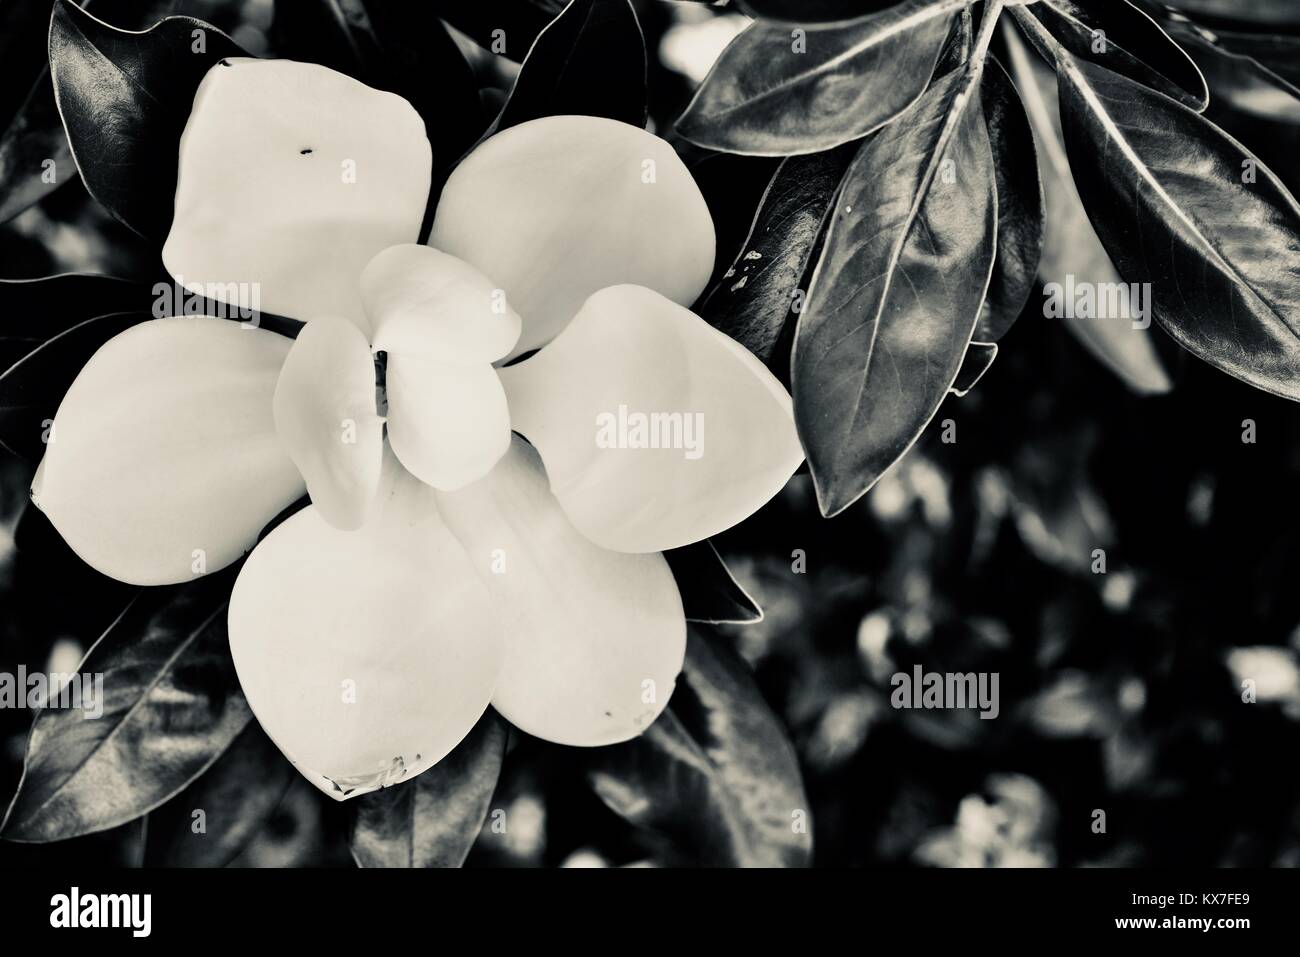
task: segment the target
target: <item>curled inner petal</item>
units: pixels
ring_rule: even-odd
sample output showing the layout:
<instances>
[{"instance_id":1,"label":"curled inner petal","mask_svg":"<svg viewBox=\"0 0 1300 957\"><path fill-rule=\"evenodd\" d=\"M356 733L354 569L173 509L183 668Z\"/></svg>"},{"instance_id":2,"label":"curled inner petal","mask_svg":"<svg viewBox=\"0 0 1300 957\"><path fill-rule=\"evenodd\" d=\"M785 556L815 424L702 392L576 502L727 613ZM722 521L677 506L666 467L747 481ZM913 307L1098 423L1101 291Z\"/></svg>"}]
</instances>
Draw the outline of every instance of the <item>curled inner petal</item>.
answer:
<instances>
[{"instance_id":1,"label":"curled inner petal","mask_svg":"<svg viewBox=\"0 0 1300 957\"><path fill-rule=\"evenodd\" d=\"M403 465L425 483L443 490L455 490L486 475L506 451L510 443L510 419L505 393L496 370L485 362L477 365L455 364L402 354L389 354L387 364L388 436L394 452Z\"/></svg>"},{"instance_id":2,"label":"curled inner petal","mask_svg":"<svg viewBox=\"0 0 1300 957\"><path fill-rule=\"evenodd\" d=\"M376 350L452 363L488 363L507 355L520 335L520 317L510 308L505 292L467 262L424 245L406 244L388 248L369 262L361 277L361 294L373 333L371 341Z\"/></svg>"},{"instance_id":3,"label":"curled inner petal","mask_svg":"<svg viewBox=\"0 0 1300 957\"><path fill-rule=\"evenodd\" d=\"M285 448L305 478L312 501L326 522L344 530L362 526L374 501L379 481L383 443L383 422L376 412L374 363L364 335L346 319L327 317L316 319L303 328L290 351L279 376L274 397L275 425Z\"/></svg>"}]
</instances>

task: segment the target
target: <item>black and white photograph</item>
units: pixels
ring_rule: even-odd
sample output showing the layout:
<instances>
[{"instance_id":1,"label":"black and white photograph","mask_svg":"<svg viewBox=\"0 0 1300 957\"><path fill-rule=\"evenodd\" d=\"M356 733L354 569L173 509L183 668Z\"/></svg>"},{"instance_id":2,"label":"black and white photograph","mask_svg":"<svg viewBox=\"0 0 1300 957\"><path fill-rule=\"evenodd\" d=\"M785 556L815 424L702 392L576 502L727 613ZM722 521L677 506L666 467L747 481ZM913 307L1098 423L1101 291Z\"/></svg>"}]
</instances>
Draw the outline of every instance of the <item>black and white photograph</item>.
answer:
<instances>
[{"instance_id":1,"label":"black and white photograph","mask_svg":"<svg viewBox=\"0 0 1300 957\"><path fill-rule=\"evenodd\" d=\"M743 895L740 924L821 902L841 919L987 926L1008 941L1208 938L1227 948L1294 924L1300 828L1300 0L0 0L0 814L1 926L19 938L192 941L298 911L373 913L352 929L386 943L379 915L416 896L455 912L459 896L692 902ZM324 926L300 942L345 945Z\"/></svg>"}]
</instances>

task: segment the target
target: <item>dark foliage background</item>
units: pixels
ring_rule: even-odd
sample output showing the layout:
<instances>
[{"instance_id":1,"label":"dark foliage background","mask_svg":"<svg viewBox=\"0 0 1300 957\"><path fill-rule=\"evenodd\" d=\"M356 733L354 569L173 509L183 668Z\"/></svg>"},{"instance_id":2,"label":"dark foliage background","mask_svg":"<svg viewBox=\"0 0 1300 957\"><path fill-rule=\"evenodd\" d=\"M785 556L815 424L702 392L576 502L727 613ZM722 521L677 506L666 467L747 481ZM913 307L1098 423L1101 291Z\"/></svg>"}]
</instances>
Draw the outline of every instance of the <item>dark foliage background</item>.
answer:
<instances>
[{"instance_id":1,"label":"dark foliage background","mask_svg":"<svg viewBox=\"0 0 1300 957\"><path fill-rule=\"evenodd\" d=\"M1300 740L1300 529L1300 409L1170 349L1165 356L1177 385L1169 396L1137 397L1043 312L1036 294L974 392L947 399L936 420L955 420L957 442L945 445L935 427L870 493L835 519L821 519L806 475L751 521L717 540L728 562L767 612L762 623L721 629L756 671L762 689L795 741L812 807L816 865L1300 865L1300 779L1292 771ZM26 502L29 468L9 456L0 461L0 669L70 670L122 603L123 590L84 569ZM516 739L492 805L510 815L509 834L483 832L469 865L629 864L655 861L655 852L591 793L570 751ZM0 229L0 262L7 278L77 269L151 278L149 253L140 240L101 211L75 181ZM245 865L349 865L344 811L295 779L268 824L237 861ZM713 13L691 5L639 3L652 63L652 119L675 117L689 97L693 82L673 68L709 44ZM889 676L920 662L927 670L999 672L1002 716L981 722L972 711L899 712L889 707ZM169 826L165 810L115 831L53 845L0 844L0 864L158 863L153 834ZM186 0L177 11L210 20L254 54L274 54L269 1ZM30 712L0 709L0 795L6 801L18 782ZM765 182L771 161L741 159L734 182ZM1260 701L1242 703L1241 679L1257 681ZM1107 572L1090 570L1094 548L1106 549ZM1256 443L1241 441L1246 418L1256 422ZM1097 808L1106 812L1106 834L1091 829ZM806 556L806 572L791 571L796 549Z\"/></svg>"}]
</instances>

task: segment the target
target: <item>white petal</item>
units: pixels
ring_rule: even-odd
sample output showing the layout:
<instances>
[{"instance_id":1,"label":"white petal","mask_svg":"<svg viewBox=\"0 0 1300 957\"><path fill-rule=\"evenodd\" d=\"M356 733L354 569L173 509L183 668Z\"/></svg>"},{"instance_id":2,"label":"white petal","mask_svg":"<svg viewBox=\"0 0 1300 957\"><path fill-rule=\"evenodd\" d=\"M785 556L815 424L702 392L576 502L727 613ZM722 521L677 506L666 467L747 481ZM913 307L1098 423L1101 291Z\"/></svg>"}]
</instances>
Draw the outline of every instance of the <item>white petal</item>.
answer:
<instances>
[{"instance_id":1,"label":"white petal","mask_svg":"<svg viewBox=\"0 0 1300 957\"><path fill-rule=\"evenodd\" d=\"M357 529L365 522L376 496L383 453L383 420L376 414L375 363L364 335L348 320L325 316L305 326L295 340L282 369L274 394L274 418L280 439L305 479L309 495L325 520L339 529Z\"/></svg>"},{"instance_id":2,"label":"white petal","mask_svg":"<svg viewBox=\"0 0 1300 957\"><path fill-rule=\"evenodd\" d=\"M803 459L786 390L751 353L686 309L643 287L618 285L591 296L564 332L535 356L502 370L515 428L538 447L556 497L576 527L595 542L612 550L635 552L662 551L704 539L742 521L778 493Z\"/></svg>"},{"instance_id":3,"label":"white petal","mask_svg":"<svg viewBox=\"0 0 1300 957\"><path fill-rule=\"evenodd\" d=\"M438 362L390 352L387 366L388 434L393 450L403 465L423 481L439 489L454 490L485 476L505 453L510 444L511 428L505 393L495 369L487 363L467 365Z\"/></svg>"},{"instance_id":4,"label":"white petal","mask_svg":"<svg viewBox=\"0 0 1300 957\"><path fill-rule=\"evenodd\" d=\"M673 576L661 555L631 555L605 551L574 530L547 489L546 475L534 450L515 437L510 452L486 478L458 492L438 493L439 507L448 526L464 544L507 624L507 649L493 704L512 724L533 735L562 744L588 746L610 744L640 735L666 706L682 666L686 636L684 613Z\"/></svg>"},{"instance_id":5,"label":"white petal","mask_svg":"<svg viewBox=\"0 0 1300 957\"><path fill-rule=\"evenodd\" d=\"M76 553L97 570L116 579L139 585L179 583L222 568L244 555L266 523L304 493L301 477L277 439L272 413L272 392L292 340L271 332L213 318L171 318L144 322L114 337L97 351L75 380L56 413L52 437L33 485L33 499Z\"/></svg>"},{"instance_id":6,"label":"white petal","mask_svg":"<svg viewBox=\"0 0 1300 957\"><path fill-rule=\"evenodd\" d=\"M684 305L691 304L707 284L715 254L714 231L708 208L693 178L667 142L639 128L609 119L583 116L552 116L520 124L494 135L474 150L453 172L440 197L429 245L469 262L507 290L511 305L523 319L523 334L513 354L518 355L547 343L564 327L588 296L606 286L622 283L643 284Z\"/></svg>"},{"instance_id":7,"label":"white petal","mask_svg":"<svg viewBox=\"0 0 1300 957\"><path fill-rule=\"evenodd\" d=\"M391 247L372 259L361 276L361 293L373 334L371 342L376 350L449 362L488 363L507 355L520 337L520 317L510 308L504 292L470 264L427 246L409 244Z\"/></svg>"},{"instance_id":8,"label":"white petal","mask_svg":"<svg viewBox=\"0 0 1300 957\"><path fill-rule=\"evenodd\" d=\"M327 524L313 505L292 516L260 543L239 573L229 608L230 643L239 681L260 724L285 755L321 790L339 800L402 781L434 765L460 742L484 712L495 687L502 651L501 625L461 546L439 519L431 491L407 475L389 457L383 503L376 519L358 531L341 531Z\"/></svg>"},{"instance_id":9,"label":"white petal","mask_svg":"<svg viewBox=\"0 0 1300 957\"><path fill-rule=\"evenodd\" d=\"M367 262L383 248L417 240L431 181L431 150L420 115L405 100L318 65L291 61L232 58L213 66L200 85L181 142L174 220L163 250L163 261L171 275L189 288L215 286L207 294L228 303L235 290L222 291L224 284L243 284L244 295L257 294L261 310L305 321L324 315L341 315L363 325L358 278Z\"/></svg>"}]
</instances>

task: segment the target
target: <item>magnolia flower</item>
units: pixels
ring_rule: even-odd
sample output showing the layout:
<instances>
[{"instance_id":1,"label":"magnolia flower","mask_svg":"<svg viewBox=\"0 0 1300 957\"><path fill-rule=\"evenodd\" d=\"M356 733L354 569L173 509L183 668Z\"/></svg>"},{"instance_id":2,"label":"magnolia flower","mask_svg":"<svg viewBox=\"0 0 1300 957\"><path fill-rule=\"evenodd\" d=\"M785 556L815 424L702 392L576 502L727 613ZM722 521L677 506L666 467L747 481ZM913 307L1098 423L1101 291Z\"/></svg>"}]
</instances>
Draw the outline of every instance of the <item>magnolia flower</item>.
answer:
<instances>
[{"instance_id":1,"label":"magnolia flower","mask_svg":"<svg viewBox=\"0 0 1300 957\"><path fill-rule=\"evenodd\" d=\"M569 115L536 120L492 135L456 167L441 196L428 246L416 245L430 182L430 148L421 119L405 101L322 67L285 61L232 59L215 66L201 83L182 139L174 221L162 257L177 282L233 296L255 283L264 310L306 322L296 339L233 321L188 316L144 321L104 344L80 373L57 411L55 431L33 484L33 499L80 556L104 574L141 586L183 582L246 558L229 599L228 632L240 684L261 726L305 776L336 799L367 792L424 771L451 751L491 704L518 728L549 741L591 747L637 736L664 709L684 659L685 625L681 598L661 551L698 541L743 520L779 490L802 460L786 391L757 359L687 310L711 276L713 225L697 187L668 144L643 130L609 120ZM262 528L306 491L312 501L257 541ZM687 421L696 427L691 449L681 447Z\"/></svg>"}]
</instances>

